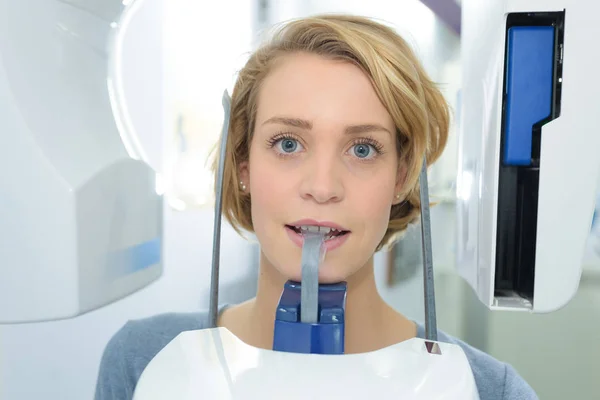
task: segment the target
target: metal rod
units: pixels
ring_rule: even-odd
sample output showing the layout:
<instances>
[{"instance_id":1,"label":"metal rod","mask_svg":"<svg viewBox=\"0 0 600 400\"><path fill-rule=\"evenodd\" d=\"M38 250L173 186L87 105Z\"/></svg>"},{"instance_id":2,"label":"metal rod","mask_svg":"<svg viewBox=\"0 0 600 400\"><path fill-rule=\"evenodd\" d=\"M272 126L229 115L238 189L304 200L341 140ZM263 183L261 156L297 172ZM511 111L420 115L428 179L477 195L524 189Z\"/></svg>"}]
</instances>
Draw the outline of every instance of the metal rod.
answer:
<instances>
[{"instance_id":1,"label":"metal rod","mask_svg":"<svg viewBox=\"0 0 600 400\"><path fill-rule=\"evenodd\" d=\"M434 278L432 254L431 226L427 174L427 161L425 156L423 163L419 179L420 185L421 219L422 241L423 263L424 285L425 317L425 336L427 340L437 341L437 325L436 318L435 297Z\"/></svg>"},{"instance_id":2,"label":"metal rod","mask_svg":"<svg viewBox=\"0 0 600 400\"><path fill-rule=\"evenodd\" d=\"M213 249L210 290L209 317L210 327L214 328L217 327L218 317L218 303L219 281L220 251L222 204L222 191L225 159L229 126L231 100L226 90L223 95L222 102L224 110L224 120L221 139L216 185L216 190L213 237Z\"/></svg>"}]
</instances>

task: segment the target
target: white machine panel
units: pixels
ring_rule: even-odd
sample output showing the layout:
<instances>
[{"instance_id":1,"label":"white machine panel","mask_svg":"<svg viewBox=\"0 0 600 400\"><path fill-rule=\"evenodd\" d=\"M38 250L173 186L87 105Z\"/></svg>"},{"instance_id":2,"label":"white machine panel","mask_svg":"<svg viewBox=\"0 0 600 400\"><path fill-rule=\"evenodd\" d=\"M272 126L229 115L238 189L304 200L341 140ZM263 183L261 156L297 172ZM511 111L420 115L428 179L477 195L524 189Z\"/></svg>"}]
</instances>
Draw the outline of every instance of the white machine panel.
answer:
<instances>
[{"instance_id":1,"label":"white machine panel","mask_svg":"<svg viewBox=\"0 0 600 400\"><path fill-rule=\"evenodd\" d=\"M225 328L215 328L181 333L155 356L143 372L136 386L134 400L156 400L169 398L187 400L206 398L227 400L282 399L298 400L311 399L415 399L478 400L479 396L467 357L459 346L446 343L438 343L441 354L429 354L425 347L425 341L415 338L373 352L358 354L334 355L290 353L259 349L244 343Z\"/></svg>"},{"instance_id":2,"label":"white machine panel","mask_svg":"<svg viewBox=\"0 0 600 400\"><path fill-rule=\"evenodd\" d=\"M600 124L600 81L595 78L600 60L600 47L592 45L600 35L600 25L596 20L600 12L600 2L558 0L493 0L482 2L478 0L464 0L462 34L463 98L459 146L458 219L458 268L461 275L468 281L484 304L493 309L518 310L543 313L557 310L569 302L578 289L586 243L590 230L600 171L600 136L597 131ZM506 58L516 31L507 34L507 23L515 20L515 13L520 13L523 20L531 17L526 13L535 13L541 20L545 18L540 12L564 12L563 32L556 31L555 40L560 40L553 53L554 74L548 82L552 87L552 102L556 106L554 119L542 125L538 139L533 138L531 168L538 181L532 186L520 175L515 181L513 205L507 207L506 198L510 185L506 183L506 171L518 166L508 167L507 115L512 111L509 102L514 59ZM537 75L521 82L527 95L527 85L541 76Z\"/></svg>"},{"instance_id":3,"label":"white machine panel","mask_svg":"<svg viewBox=\"0 0 600 400\"><path fill-rule=\"evenodd\" d=\"M58 1L36 0L23 1L1 0L0 8L0 264L0 324L62 319L76 316L117 300L149 284L162 274L162 200L155 190L155 174L135 153L135 136L123 121L126 116L119 91L117 43L126 17L135 3L126 7L121 0L70 0Z\"/></svg>"}]
</instances>

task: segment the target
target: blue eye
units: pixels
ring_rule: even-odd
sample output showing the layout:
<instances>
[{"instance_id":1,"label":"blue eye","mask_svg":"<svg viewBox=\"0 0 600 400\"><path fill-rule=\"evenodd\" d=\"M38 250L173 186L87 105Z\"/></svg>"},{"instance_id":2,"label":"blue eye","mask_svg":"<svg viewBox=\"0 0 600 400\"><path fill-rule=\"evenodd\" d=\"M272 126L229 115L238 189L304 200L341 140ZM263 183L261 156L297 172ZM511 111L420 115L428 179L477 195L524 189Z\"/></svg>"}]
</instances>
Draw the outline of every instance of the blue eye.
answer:
<instances>
[{"instance_id":1,"label":"blue eye","mask_svg":"<svg viewBox=\"0 0 600 400\"><path fill-rule=\"evenodd\" d=\"M358 144L354 146L354 155L355 155L360 158L366 158L372 154L370 153L373 153L371 146L367 144Z\"/></svg>"},{"instance_id":2,"label":"blue eye","mask_svg":"<svg viewBox=\"0 0 600 400\"><path fill-rule=\"evenodd\" d=\"M290 154L301 150L301 146L297 140L292 138L283 137L285 138L276 139L274 145L277 145L277 150L281 153L285 153Z\"/></svg>"},{"instance_id":3,"label":"blue eye","mask_svg":"<svg viewBox=\"0 0 600 400\"><path fill-rule=\"evenodd\" d=\"M298 142L292 139L283 139L281 142L281 146L283 151L288 152L293 152L298 146Z\"/></svg>"}]
</instances>

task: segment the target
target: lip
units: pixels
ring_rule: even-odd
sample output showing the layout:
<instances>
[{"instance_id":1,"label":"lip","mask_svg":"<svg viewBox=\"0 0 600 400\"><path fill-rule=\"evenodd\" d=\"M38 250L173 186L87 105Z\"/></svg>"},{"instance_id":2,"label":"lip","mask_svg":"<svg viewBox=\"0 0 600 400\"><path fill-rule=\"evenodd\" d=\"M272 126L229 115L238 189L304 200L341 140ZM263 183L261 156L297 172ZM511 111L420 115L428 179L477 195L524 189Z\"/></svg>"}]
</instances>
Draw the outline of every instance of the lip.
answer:
<instances>
[{"instance_id":1,"label":"lip","mask_svg":"<svg viewBox=\"0 0 600 400\"><path fill-rule=\"evenodd\" d=\"M331 228L342 231L348 231L349 233L349 230L335 223L328 221L318 221L311 219L303 219L298 221L287 224L287 225L294 226L306 226L308 225L313 226L326 227Z\"/></svg>"},{"instance_id":2,"label":"lip","mask_svg":"<svg viewBox=\"0 0 600 400\"><path fill-rule=\"evenodd\" d=\"M352 233L348 231L347 233L341 236L326 240L324 243L325 250L328 252L334 250L343 245L351 234ZM287 226L285 226L285 230L289 237L291 241L302 249L304 241L304 237L300 234L293 230ZM320 225L318 226L332 227L336 227L334 226ZM313 224L307 224L305 223L301 225L315 225Z\"/></svg>"}]
</instances>

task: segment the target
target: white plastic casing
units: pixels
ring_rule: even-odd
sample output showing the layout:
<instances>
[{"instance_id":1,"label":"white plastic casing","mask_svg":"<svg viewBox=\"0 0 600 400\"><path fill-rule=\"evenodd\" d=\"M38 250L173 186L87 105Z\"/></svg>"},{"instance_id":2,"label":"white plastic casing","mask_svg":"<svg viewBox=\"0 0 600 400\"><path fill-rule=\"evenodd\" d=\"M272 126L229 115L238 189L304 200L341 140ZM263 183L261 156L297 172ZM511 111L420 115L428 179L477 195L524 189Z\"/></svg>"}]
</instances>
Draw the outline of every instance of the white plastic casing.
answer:
<instances>
[{"instance_id":1,"label":"white plastic casing","mask_svg":"<svg viewBox=\"0 0 600 400\"><path fill-rule=\"evenodd\" d=\"M491 309L520 310L544 313L556 310L567 304L577 291L582 269L582 262L593 213L600 170L600 81L595 78L600 60L600 47L593 44L600 35L600 24L596 21L600 11L600 2L556 0L493 0L482 2L478 0L464 0L462 4L463 14L462 43L463 86L460 122L458 194L458 253L457 262L459 273L472 287L481 301ZM503 75L506 15L513 12L560 11L565 10L561 113L558 118L543 126L541 134L540 171L534 291L532 302L520 297L495 297L495 271L501 119L502 115Z\"/></svg>"},{"instance_id":2,"label":"white plastic casing","mask_svg":"<svg viewBox=\"0 0 600 400\"><path fill-rule=\"evenodd\" d=\"M333 355L291 353L260 349L246 344L225 328L214 328L181 333L153 358L143 372L136 386L133 400L148 400L171 399L185 400L200 399L243 400L287 399L292 400L315 399L398 399L415 400L419 399L478 400L479 396L475 380L467 358L460 345L445 343L438 343L441 354L431 354L426 351L424 339L415 338L372 352L357 354Z\"/></svg>"},{"instance_id":3,"label":"white plastic casing","mask_svg":"<svg viewBox=\"0 0 600 400\"><path fill-rule=\"evenodd\" d=\"M149 284L161 275L162 199L155 192L155 173L142 161L134 159L132 135L123 122L127 112L122 109L116 60L119 34L129 10L121 0L84 1L80 0L0 1L0 323L30 322L74 317L119 299Z\"/></svg>"}]
</instances>

